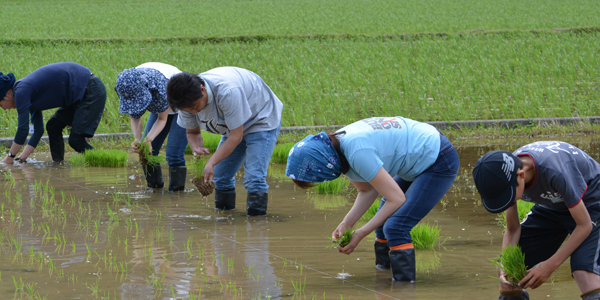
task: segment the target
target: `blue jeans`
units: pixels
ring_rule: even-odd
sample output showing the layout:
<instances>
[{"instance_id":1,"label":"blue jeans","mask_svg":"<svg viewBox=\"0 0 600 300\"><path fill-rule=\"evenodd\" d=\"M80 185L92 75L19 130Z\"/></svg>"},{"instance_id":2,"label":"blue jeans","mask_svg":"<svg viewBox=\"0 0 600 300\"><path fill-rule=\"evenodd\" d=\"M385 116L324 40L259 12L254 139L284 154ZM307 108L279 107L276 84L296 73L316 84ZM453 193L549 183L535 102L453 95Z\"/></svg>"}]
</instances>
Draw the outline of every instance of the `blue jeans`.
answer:
<instances>
[{"instance_id":1,"label":"blue jeans","mask_svg":"<svg viewBox=\"0 0 600 300\"><path fill-rule=\"evenodd\" d=\"M177 114L168 115L167 122L162 130L151 143L153 149L152 154L157 157L163 144L168 135L169 137L166 148L166 158L169 166L185 166L185 150L188 144L185 129L177 124ZM144 136L148 133L158 118L158 114L151 113L146 124L144 131Z\"/></svg>"},{"instance_id":2,"label":"blue jeans","mask_svg":"<svg viewBox=\"0 0 600 300\"><path fill-rule=\"evenodd\" d=\"M230 190L235 188L235 178L234 176L244 162L244 185L248 193L266 193L269 187L266 180L268 167L278 136L281 126L277 128L269 131L263 131L246 134L240 143L229 156L217 164L214 169L214 181L216 185L216 190ZM224 136L220 140L219 147L228 138Z\"/></svg>"},{"instance_id":3,"label":"blue jeans","mask_svg":"<svg viewBox=\"0 0 600 300\"><path fill-rule=\"evenodd\" d=\"M410 182L404 180L397 176L394 179L405 194L406 200L404 204L394 213L387 219L383 225L376 229L376 235L378 239L386 240L389 247L412 243L410 231L420 220L426 216L441 199L449 189L454 181L457 175L459 167L459 157L454 147L446 137L440 134L441 142L440 152L437 159L434 164L417 177L414 181ZM385 202L385 198L382 198L380 208Z\"/></svg>"}]
</instances>

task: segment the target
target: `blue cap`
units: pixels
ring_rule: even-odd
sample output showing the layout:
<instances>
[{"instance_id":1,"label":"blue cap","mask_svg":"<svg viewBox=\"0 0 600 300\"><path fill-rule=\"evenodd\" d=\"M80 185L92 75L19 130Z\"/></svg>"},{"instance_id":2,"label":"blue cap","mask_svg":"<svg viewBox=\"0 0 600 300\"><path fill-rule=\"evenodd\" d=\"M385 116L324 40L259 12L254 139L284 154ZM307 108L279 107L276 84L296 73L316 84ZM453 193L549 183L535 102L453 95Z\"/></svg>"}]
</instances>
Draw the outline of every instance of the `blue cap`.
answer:
<instances>
[{"instance_id":1,"label":"blue cap","mask_svg":"<svg viewBox=\"0 0 600 300\"><path fill-rule=\"evenodd\" d=\"M1 72L0 73L0 101L2 100L8 91L8 90L12 88L15 82L15 77L13 73L9 73L5 75Z\"/></svg>"},{"instance_id":2,"label":"blue cap","mask_svg":"<svg viewBox=\"0 0 600 300\"><path fill-rule=\"evenodd\" d=\"M517 157L508 151L490 151L480 158L477 162L473 170L473 175L476 188L481 196L484 207L491 213L499 213L504 211L514 204L516 195L517 177L517 170L516 163Z\"/></svg>"}]
</instances>

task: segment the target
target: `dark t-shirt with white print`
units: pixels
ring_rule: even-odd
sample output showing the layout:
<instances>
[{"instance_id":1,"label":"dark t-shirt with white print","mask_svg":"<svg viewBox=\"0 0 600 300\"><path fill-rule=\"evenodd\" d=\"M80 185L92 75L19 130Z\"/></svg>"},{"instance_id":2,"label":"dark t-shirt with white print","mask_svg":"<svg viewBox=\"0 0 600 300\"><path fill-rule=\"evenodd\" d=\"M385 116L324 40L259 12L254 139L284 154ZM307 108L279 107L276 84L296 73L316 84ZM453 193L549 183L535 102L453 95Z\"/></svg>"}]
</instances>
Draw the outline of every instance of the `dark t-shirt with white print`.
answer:
<instances>
[{"instance_id":1,"label":"dark t-shirt with white print","mask_svg":"<svg viewBox=\"0 0 600 300\"><path fill-rule=\"evenodd\" d=\"M517 156L529 155L534 161L536 174L533 184L524 191L523 200L536 203L548 208L558 210L566 210L575 206L582 200L587 207L600 201L600 164L583 151L574 146L567 143L556 141L543 141L529 144L517 149L513 154Z\"/></svg>"}]
</instances>

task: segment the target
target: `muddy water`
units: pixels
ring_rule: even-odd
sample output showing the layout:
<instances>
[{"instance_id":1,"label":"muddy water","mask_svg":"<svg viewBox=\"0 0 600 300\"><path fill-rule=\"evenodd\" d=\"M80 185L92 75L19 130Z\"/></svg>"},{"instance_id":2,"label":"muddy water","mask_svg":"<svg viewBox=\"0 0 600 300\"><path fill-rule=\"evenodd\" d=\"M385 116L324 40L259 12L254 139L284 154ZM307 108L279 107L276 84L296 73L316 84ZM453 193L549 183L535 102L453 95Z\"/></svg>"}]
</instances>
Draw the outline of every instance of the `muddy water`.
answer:
<instances>
[{"instance_id":1,"label":"muddy water","mask_svg":"<svg viewBox=\"0 0 600 300\"><path fill-rule=\"evenodd\" d=\"M430 251L417 251L417 284L392 283L390 272L375 270L371 238L366 238L352 255L346 256L326 247L330 244L328 237L352 205L353 195L319 195L297 189L284 177L284 165L272 165L269 172L270 196L268 217L245 217L245 191L241 183L244 177L238 177L237 211L222 213L213 211L213 196L203 198L187 183L189 190L182 193L154 192L146 190L138 168L132 165L126 168L74 168L67 166L52 166L43 155L36 162L20 166L2 166L0 180L3 185L0 260L0 298L96 299L199 299L250 299L497 299L498 290L495 267L487 260L496 256L501 248L502 228L497 225L496 216L486 212L475 193L470 171L477 158L488 150L500 148L513 150L518 147L513 141L503 141L491 146L459 146L461 162L460 176L448 194L423 221L440 225L443 243ZM567 260L543 286L530 292L532 299L578 299L579 291L570 274ZM570 140L598 159L598 145L593 139Z\"/></svg>"}]
</instances>

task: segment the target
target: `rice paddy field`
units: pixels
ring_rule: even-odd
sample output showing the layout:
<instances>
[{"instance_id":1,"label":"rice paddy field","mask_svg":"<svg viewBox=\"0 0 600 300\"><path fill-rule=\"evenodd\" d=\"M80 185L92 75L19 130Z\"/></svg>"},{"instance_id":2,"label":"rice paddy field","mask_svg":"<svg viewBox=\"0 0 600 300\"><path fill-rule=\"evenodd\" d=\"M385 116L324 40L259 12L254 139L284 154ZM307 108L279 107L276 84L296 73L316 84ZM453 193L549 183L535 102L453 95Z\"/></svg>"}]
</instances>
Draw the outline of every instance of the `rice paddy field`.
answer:
<instances>
[{"instance_id":1,"label":"rice paddy field","mask_svg":"<svg viewBox=\"0 0 600 300\"><path fill-rule=\"evenodd\" d=\"M130 132L129 117L118 112L118 98L113 89L118 72L151 61L165 62L185 71L199 73L219 66L239 66L258 73L284 103L282 126L341 125L372 116L400 115L421 121L597 116L599 111L600 6L596 0L479 1L475 0L348 0L114 1L109 0L15 1L0 0L3 21L0 25L0 71L22 78L45 64L70 60L87 66L107 85L108 99L98 133ZM389 272L374 269L373 237L365 238L354 253L346 257L329 248L331 233L352 205L356 192L343 181L306 191L297 189L285 176L286 152L297 136L282 136L269 172L269 208L267 217L246 218L243 172L237 173L237 211L214 212L214 196L203 197L193 188L190 156L186 192L175 193L147 190L137 157L131 153L115 167L92 166L88 157L72 155L66 165L51 165L49 154L38 150L27 165L0 165L0 229L0 294L2 299L480 299L497 298L498 289L495 266L488 260L497 257L501 248L503 215L487 214L474 190L471 169L479 156L492 149L514 150L523 144L542 139L566 140L600 160L600 143L595 135L574 135L589 129L574 127L548 129L556 135L547 137L545 129L517 129L508 133L509 139L455 139L461 161L460 175L450 191L421 223L437 228L433 248L417 250L417 283L411 284L393 283ZM579 299L579 289L570 275L568 260L538 289L530 291L532 299ZM0 136L14 137L17 122L15 111L0 111ZM92 141L97 149L129 148L118 143ZM53 114L51 110L43 112L46 120ZM525 133L528 139L510 136Z\"/></svg>"},{"instance_id":2,"label":"rice paddy field","mask_svg":"<svg viewBox=\"0 0 600 300\"><path fill-rule=\"evenodd\" d=\"M102 79L109 90L107 107L98 133L129 131L127 116L118 113L118 98L113 89L117 74L123 70L151 60L169 63L185 71L199 73L218 66L238 66L253 70L265 80L284 103L283 126L338 125L376 115L401 115L421 121L438 121L519 118L589 116L597 115L600 70L597 66L599 51L600 8L595 1L498 1L491 3L471 0L451 1L350 1L35 1L1 2L2 8L11 21L0 24L2 57L1 72L13 72L20 79L44 64L60 61L75 61L88 67ZM0 136L13 136L16 113L0 112Z\"/></svg>"},{"instance_id":3,"label":"rice paddy field","mask_svg":"<svg viewBox=\"0 0 600 300\"><path fill-rule=\"evenodd\" d=\"M513 150L520 146L509 140L497 140L495 145L482 147L457 143L462 166L452 188L410 235L428 245L417 249L417 282L412 284L392 282L390 271L376 269L373 250L374 235L365 238L351 256L345 256L331 248L331 234L353 203L357 191L347 190L337 194L320 194L315 190L298 190L284 174L285 164L273 163L269 169L269 209L267 217L246 217L243 172L237 175L237 209L233 211L214 211L213 196L203 197L192 187L190 169L184 193L147 190L136 155L130 154L125 167L76 166L69 164L53 165L47 153L36 153L30 162L24 165L0 165L0 185L4 190L0 207L0 294L3 299L378 299L489 299L498 297L496 268L492 262L500 252L503 232L502 215L487 213L474 189L470 170L481 153L494 149ZM579 289L570 274L568 260L539 289L529 291L533 299L578 299ZM567 139L600 160L600 141L594 136Z\"/></svg>"}]
</instances>

